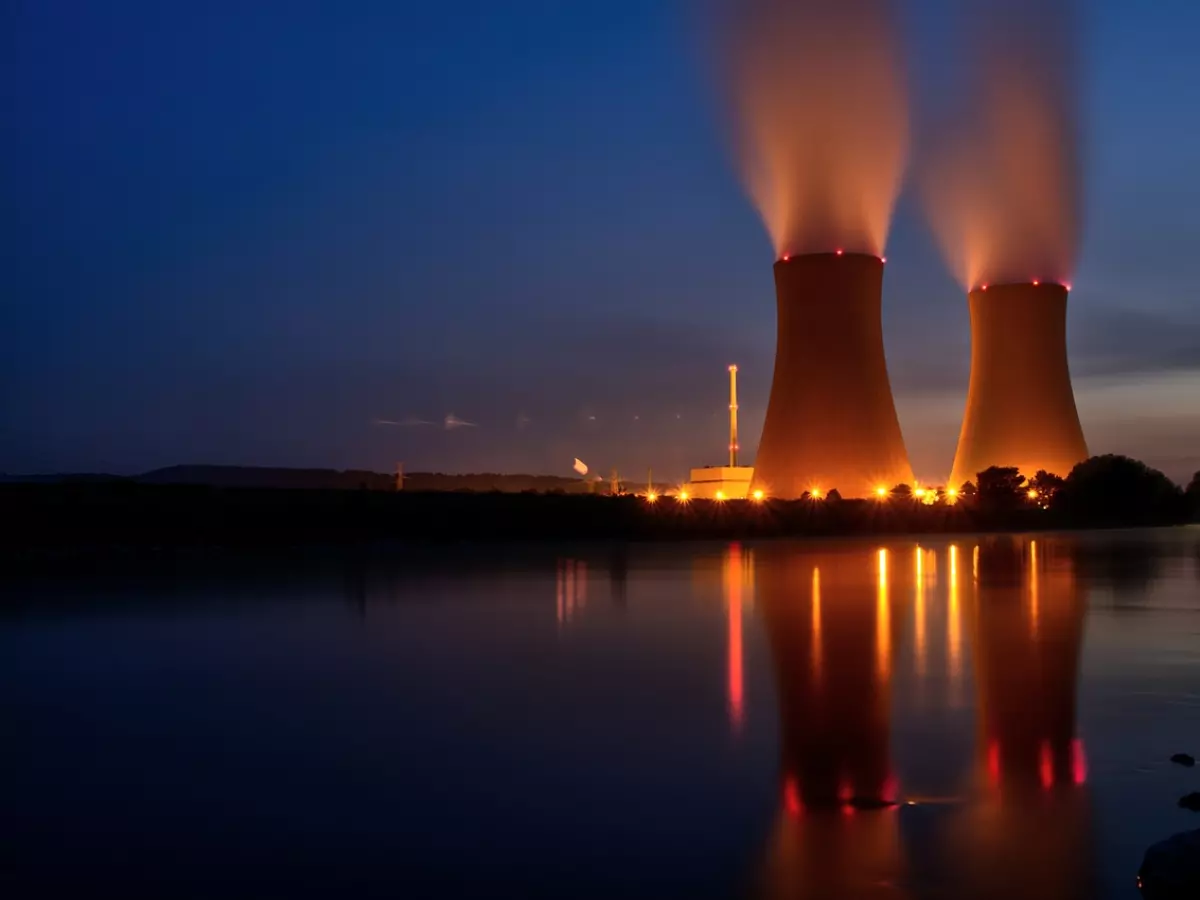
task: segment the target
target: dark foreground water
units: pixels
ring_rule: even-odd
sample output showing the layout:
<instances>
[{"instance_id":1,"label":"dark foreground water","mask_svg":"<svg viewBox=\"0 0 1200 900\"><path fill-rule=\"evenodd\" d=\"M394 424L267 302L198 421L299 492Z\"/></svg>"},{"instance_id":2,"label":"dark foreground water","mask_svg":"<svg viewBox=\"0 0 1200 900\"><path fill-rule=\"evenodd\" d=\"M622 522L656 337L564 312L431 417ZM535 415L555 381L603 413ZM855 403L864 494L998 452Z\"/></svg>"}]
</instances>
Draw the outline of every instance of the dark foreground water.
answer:
<instances>
[{"instance_id":1,"label":"dark foreground water","mask_svg":"<svg viewBox=\"0 0 1200 900\"><path fill-rule=\"evenodd\" d=\"M1200 529L1060 536L568 549L409 554L309 555L287 560L201 559L129 573L0 581L0 894L6 896L233 897L480 896L1060 898L1136 897L1135 872L1147 844L1200 823L1175 805L1180 795L1200 788L1200 772L1169 765L1172 752L1200 752Z\"/></svg>"}]
</instances>

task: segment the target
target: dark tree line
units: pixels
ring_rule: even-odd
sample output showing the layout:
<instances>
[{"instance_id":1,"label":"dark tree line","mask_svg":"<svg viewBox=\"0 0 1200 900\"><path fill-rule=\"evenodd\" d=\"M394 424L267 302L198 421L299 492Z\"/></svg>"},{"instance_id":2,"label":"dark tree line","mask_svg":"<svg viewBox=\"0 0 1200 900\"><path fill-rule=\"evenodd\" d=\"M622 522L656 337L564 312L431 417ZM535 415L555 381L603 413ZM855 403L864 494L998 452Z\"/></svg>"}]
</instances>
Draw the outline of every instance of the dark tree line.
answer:
<instances>
[{"instance_id":1,"label":"dark tree line","mask_svg":"<svg viewBox=\"0 0 1200 900\"><path fill-rule=\"evenodd\" d=\"M1087 459L1065 477L1038 471L1030 478L1013 468L995 467L979 473L974 483L953 490L897 486L866 499L842 499L836 491L795 501L777 499L681 502L672 498L534 493L271 489L141 484L129 481L46 484L0 484L0 507L14 526L0 549L0 557L18 557L32 549L53 555L81 548L109 553L113 548L301 546L369 542L632 540L719 540L782 537L1007 531L1169 525L1200 519L1200 474L1184 489L1144 463L1117 455Z\"/></svg>"},{"instance_id":2,"label":"dark tree line","mask_svg":"<svg viewBox=\"0 0 1200 900\"><path fill-rule=\"evenodd\" d=\"M1197 500L1200 495L1200 477L1194 479L1186 492L1164 474L1134 459L1117 455L1092 457L1078 465L1064 478L1041 470L1028 480L1014 467L995 467L979 473L977 502L984 511L999 512L1031 507L1044 510L1066 523L1091 527L1152 525L1184 522L1197 512Z\"/></svg>"}]
</instances>

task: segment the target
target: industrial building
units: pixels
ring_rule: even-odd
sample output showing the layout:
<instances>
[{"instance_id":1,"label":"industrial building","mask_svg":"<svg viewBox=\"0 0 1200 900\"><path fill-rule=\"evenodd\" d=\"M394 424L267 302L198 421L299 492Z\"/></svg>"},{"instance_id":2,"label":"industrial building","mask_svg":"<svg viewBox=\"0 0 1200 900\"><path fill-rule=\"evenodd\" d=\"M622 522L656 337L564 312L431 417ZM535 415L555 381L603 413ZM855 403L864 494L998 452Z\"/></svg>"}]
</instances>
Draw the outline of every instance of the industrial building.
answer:
<instances>
[{"instance_id":1,"label":"industrial building","mask_svg":"<svg viewBox=\"0 0 1200 900\"><path fill-rule=\"evenodd\" d=\"M715 466L690 469L690 479L683 489L689 499L713 499L720 500L747 499L750 495L754 469L750 467L730 466Z\"/></svg>"},{"instance_id":2,"label":"industrial building","mask_svg":"<svg viewBox=\"0 0 1200 900\"><path fill-rule=\"evenodd\" d=\"M826 494L835 489L845 498L874 496L879 488L914 482L892 396L885 358L881 319L884 260L873 255L838 251L782 258L774 265L778 323L774 378L750 490L785 499Z\"/></svg>"},{"instance_id":3,"label":"industrial building","mask_svg":"<svg viewBox=\"0 0 1200 900\"><path fill-rule=\"evenodd\" d=\"M950 483L954 488L976 479L978 473L992 466L1013 466L1029 477L1041 470L1064 476L1089 456L1071 385L1066 346L1066 312L1069 287L1035 281L1027 284L983 285L969 294L972 342L971 365L968 398Z\"/></svg>"},{"instance_id":4,"label":"industrial building","mask_svg":"<svg viewBox=\"0 0 1200 900\"><path fill-rule=\"evenodd\" d=\"M753 467L739 466L737 379L738 367L732 364L729 368L730 400L729 407L730 419L729 460L726 466L691 468L689 481L681 489L681 495L688 499L730 500L745 499L751 496L751 484L754 472Z\"/></svg>"}]
</instances>

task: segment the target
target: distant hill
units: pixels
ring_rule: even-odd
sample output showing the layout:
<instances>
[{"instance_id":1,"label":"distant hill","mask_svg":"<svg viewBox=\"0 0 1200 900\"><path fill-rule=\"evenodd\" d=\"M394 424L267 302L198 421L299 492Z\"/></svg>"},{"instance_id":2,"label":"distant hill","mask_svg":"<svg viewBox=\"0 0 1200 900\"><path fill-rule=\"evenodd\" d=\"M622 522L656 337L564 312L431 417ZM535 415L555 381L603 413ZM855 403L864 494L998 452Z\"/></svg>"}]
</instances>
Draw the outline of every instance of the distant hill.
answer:
<instances>
[{"instance_id":1,"label":"distant hill","mask_svg":"<svg viewBox=\"0 0 1200 900\"><path fill-rule=\"evenodd\" d=\"M132 478L139 483L150 484L198 485L229 488L328 489L392 491L395 486L394 476L359 470L305 469L203 465L180 465L152 471Z\"/></svg>"},{"instance_id":2,"label":"distant hill","mask_svg":"<svg viewBox=\"0 0 1200 900\"><path fill-rule=\"evenodd\" d=\"M228 488L395 491L397 482L394 475L361 470L309 469L207 465L177 465L126 478L102 474L61 474L18 476L0 474L0 482L44 484L123 481L151 485L189 485ZM411 492L492 492L517 493L529 491L540 492L584 493L588 489L580 479L556 476L494 473L454 474L415 472L405 474L403 490ZM607 482L597 486L597 492L607 492Z\"/></svg>"},{"instance_id":3,"label":"distant hill","mask_svg":"<svg viewBox=\"0 0 1200 900\"><path fill-rule=\"evenodd\" d=\"M15 475L0 473L0 483L22 483L45 484L80 483L112 482L129 480L121 476L98 473L66 473L23 475Z\"/></svg>"},{"instance_id":4,"label":"distant hill","mask_svg":"<svg viewBox=\"0 0 1200 900\"><path fill-rule=\"evenodd\" d=\"M404 481L404 491L464 491L487 492L496 491L512 493L531 491L543 492L560 491L568 493L581 493L587 490L581 479L555 476L492 473L466 474L419 473L405 474Z\"/></svg>"}]
</instances>

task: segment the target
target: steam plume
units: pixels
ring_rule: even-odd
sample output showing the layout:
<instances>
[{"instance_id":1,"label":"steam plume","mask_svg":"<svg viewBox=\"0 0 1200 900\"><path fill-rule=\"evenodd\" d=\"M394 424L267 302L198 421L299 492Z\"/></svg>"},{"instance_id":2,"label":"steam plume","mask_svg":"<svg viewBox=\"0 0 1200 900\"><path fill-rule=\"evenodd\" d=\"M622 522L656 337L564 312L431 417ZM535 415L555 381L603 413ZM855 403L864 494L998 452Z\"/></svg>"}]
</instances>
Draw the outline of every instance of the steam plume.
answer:
<instances>
[{"instance_id":1,"label":"steam plume","mask_svg":"<svg viewBox=\"0 0 1200 900\"><path fill-rule=\"evenodd\" d=\"M897 24L890 0L717 0L722 83L727 86L737 156L749 193L760 211L779 257L839 249L882 255L904 168L908 137L907 96Z\"/></svg>"},{"instance_id":2,"label":"steam plume","mask_svg":"<svg viewBox=\"0 0 1200 900\"><path fill-rule=\"evenodd\" d=\"M921 172L922 192L932 225L949 265L969 291L987 283L1026 283L1036 279L1068 283L1078 251L1082 177L1080 167L1075 3L1070 0L970 0L966 8L972 12L966 46L971 70L953 116L935 132Z\"/></svg>"}]
</instances>

